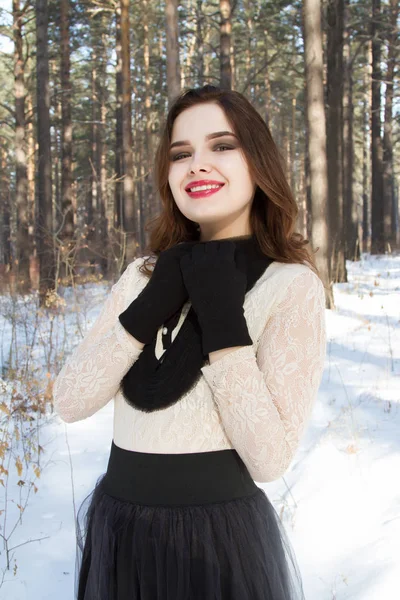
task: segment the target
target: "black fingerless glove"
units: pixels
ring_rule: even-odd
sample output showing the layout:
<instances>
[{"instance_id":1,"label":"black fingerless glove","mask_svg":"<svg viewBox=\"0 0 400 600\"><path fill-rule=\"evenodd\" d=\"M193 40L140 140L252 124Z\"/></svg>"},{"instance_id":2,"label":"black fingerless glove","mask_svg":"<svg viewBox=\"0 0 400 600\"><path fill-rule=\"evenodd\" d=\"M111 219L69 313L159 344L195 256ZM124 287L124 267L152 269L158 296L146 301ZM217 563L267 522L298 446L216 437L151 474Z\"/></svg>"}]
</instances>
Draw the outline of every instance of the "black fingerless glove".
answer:
<instances>
[{"instance_id":1,"label":"black fingerless glove","mask_svg":"<svg viewBox=\"0 0 400 600\"><path fill-rule=\"evenodd\" d=\"M252 340L249 334L243 308L247 282L245 271L238 268L235 259L235 245L233 241L228 240L214 241L196 243L180 260L180 264L185 285L202 331L203 354L229 347L252 345Z\"/></svg>"},{"instance_id":2,"label":"black fingerless glove","mask_svg":"<svg viewBox=\"0 0 400 600\"><path fill-rule=\"evenodd\" d=\"M188 300L188 293L184 284L180 267L180 258L192 247L194 242L184 242L176 245L160 253L150 279L143 290L138 296L118 318L123 327L133 336L142 343L147 344L151 342L156 334L159 327L178 310Z\"/></svg>"}]
</instances>

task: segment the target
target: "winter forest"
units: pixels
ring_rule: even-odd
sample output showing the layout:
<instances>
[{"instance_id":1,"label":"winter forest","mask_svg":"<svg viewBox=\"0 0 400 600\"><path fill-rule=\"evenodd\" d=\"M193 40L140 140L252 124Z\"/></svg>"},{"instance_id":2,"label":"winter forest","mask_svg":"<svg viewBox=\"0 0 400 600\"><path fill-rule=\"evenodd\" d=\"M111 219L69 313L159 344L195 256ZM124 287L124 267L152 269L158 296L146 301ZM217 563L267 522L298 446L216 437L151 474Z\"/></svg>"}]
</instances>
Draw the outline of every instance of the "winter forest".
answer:
<instances>
[{"instance_id":1,"label":"winter forest","mask_svg":"<svg viewBox=\"0 0 400 600\"><path fill-rule=\"evenodd\" d=\"M294 463L281 480L262 485L278 511L294 545L304 580L307 600L398 600L400 515L399 474L400 330L400 71L399 0L215 0L155 1L103 0L0 0L0 599L19 600L72 599L75 555L75 516L78 507L106 466L112 433L112 405L81 422L65 425L53 411L52 386L60 367L91 326L111 288L129 264L149 244L149 230L161 207L153 175L153 161L161 127L169 106L181 90L209 83L244 93L267 123L279 148L299 210L297 228L317 250L315 261L326 288L327 360L317 402Z\"/></svg>"}]
</instances>

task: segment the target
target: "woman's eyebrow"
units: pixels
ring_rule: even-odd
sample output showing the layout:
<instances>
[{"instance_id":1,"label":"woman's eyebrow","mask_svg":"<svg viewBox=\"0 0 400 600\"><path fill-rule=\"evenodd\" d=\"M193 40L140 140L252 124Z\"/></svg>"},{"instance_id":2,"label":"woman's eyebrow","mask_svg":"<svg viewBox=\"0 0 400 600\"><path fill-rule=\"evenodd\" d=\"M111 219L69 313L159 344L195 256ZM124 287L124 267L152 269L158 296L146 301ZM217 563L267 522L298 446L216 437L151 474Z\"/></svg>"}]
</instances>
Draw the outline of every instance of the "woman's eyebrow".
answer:
<instances>
[{"instance_id":1,"label":"woman's eyebrow","mask_svg":"<svg viewBox=\"0 0 400 600\"><path fill-rule=\"evenodd\" d=\"M214 139L219 137L226 136L231 136L236 138L237 140L237 136L232 132L226 131L219 131L221 132L217 132L211 133L206 136L206 140ZM184 141L177 141L173 143L170 146L170 150L171 148L179 146L190 145L190 141L186 140Z\"/></svg>"}]
</instances>

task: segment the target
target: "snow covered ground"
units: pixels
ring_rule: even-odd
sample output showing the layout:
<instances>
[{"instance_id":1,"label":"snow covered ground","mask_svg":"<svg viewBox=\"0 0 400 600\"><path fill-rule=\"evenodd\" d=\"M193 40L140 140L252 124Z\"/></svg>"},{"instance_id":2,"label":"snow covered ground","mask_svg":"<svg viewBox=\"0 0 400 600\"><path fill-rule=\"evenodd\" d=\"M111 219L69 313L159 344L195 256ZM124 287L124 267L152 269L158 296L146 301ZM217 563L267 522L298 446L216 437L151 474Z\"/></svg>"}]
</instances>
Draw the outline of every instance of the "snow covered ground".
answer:
<instances>
[{"instance_id":1,"label":"snow covered ground","mask_svg":"<svg viewBox=\"0 0 400 600\"><path fill-rule=\"evenodd\" d=\"M281 516L293 545L302 574L306 600L400 600L400 484L400 256L363 256L359 263L347 262L350 283L335 285L334 292L337 312L326 311L328 338L326 365L316 405L296 457L286 475L276 482L261 484ZM75 553L74 512L106 469L112 436L112 402L90 418L73 424L65 424L57 417L41 417L40 444L44 449L41 458L43 471L36 483L38 493L31 493L26 509L10 538L10 546L14 548L10 571L6 571L0 594L1 600L73 600ZM20 491L14 460L10 460L9 488L1 487L0 534L9 533L20 511L16 505ZM86 285L83 293L99 301L90 312L86 326L90 326L99 310L109 287ZM2 362L7 355L11 335L8 322L0 318ZM1 547L0 577L6 563L6 554ZM4 529L4 509L7 500L7 521ZM75 335L75 326L71 324L71 336Z\"/></svg>"}]
</instances>

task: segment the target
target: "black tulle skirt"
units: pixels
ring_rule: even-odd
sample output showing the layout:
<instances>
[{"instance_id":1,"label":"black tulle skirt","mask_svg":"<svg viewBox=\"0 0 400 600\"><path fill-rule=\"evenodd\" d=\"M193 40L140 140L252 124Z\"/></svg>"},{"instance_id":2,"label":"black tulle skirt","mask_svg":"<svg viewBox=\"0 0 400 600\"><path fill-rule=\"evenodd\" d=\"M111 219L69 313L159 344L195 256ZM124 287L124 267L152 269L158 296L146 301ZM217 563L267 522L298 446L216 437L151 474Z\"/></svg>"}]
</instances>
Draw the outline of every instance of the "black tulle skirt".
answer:
<instances>
[{"instance_id":1,"label":"black tulle skirt","mask_svg":"<svg viewBox=\"0 0 400 600\"><path fill-rule=\"evenodd\" d=\"M290 541L276 511L263 490L255 484L235 449L191 454L154 454L126 451L112 443L107 472L99 477L93 490L80 506L77 517L77 556L75 586L76 600L304 600L301 577Z\"/></svg>"}]
</instances>

